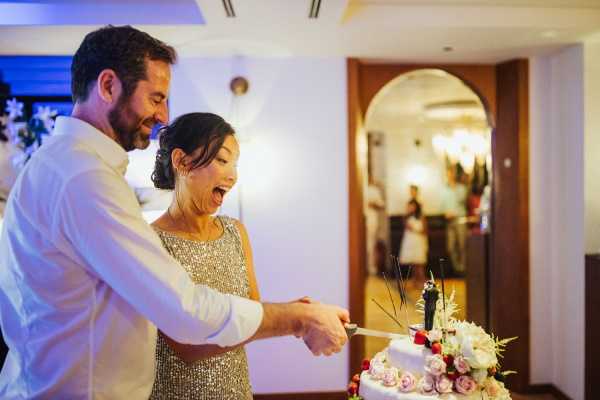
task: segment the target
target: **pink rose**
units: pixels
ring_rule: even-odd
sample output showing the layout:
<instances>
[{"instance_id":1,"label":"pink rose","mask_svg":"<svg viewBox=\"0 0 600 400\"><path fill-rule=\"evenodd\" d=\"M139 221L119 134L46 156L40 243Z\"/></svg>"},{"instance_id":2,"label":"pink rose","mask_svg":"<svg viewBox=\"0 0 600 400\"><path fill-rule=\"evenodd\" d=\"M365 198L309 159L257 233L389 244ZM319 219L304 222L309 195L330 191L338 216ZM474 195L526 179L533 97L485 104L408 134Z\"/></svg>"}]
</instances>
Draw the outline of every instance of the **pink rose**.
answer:
<instances>
[{"instance_id":1,"label":"pink rose","mask_svg":"<svg viewBox=\"0 0 600 400\"><path fill-rule=\"evenodd\" d=\"M473 378L468 375L461 375L456 379L455 383L455 387L458 392L462 394L467 395L472 394L476 390L477 384Z\"/></svg>"},{"instance_id":2,"label":"pink rose","mask_svg":"<svg viewBox=\"0 0 600 400\"><path fill-rule=\"evenodd\" d=\"M419 390L422 394L429 395L434 395L436 394L435 383L435 379L433 376L429 375L424 375L419 381L418 386Z\"/></svg>"},{"instance_id":3,"label":"pink rose","mask_svg":"<svg viewBox=\"0 0 600 400\"><path fill-rule=\"evenodd\" d=\"M426 357L425 371L434 376L437 377L441 375L446 372L446 364L443 359L443 357L439 354L434 355Z\"/></svg>"},{"instance_id":4,"label":"pink rose","mask_svg":"<svg viewBox=\"0 0 600 400\"><path fill-rule=\"evenodd\" d=\"M453 361L454 366L456 369L460 374L464 374L470 371L470 367L468 363L465 358L461 355L454 357L454 363Z\"/></svg>"},{"instance_id":5,"label":"pink rose","mask_svg":"<svg viewBox=\"0 0 600 400\"><path fill-rule=\"evenodd\" d=\"M398 370L394 367L390 367L392 368L386 368L384 371L382 378L382 382L384 386L395 386L397 382L398 376Z\"/></svg>"},{"instance_id":6,"label":"pink rose","mask_svg":"<svg viewBox=\"0 0 600 400\"><path fill-rule=\"evenodd\" d=\"M406 371L400 376L399 381L399 390L406 393L410 392L414 390L416 386L416 380L415 376L411 373Z\"/></svg>"},{"instance_id":7,"label":"pink rose","mask_svg":"<svg viewBox=\"0 0 600 400\"><path fill-rule=\"evenodd\" d=\"M435 386L437 392L441 394L450 393L452 392L453 383L449 378L444 375L442 375L436 379Z\"/></svg>"}]
</instances>

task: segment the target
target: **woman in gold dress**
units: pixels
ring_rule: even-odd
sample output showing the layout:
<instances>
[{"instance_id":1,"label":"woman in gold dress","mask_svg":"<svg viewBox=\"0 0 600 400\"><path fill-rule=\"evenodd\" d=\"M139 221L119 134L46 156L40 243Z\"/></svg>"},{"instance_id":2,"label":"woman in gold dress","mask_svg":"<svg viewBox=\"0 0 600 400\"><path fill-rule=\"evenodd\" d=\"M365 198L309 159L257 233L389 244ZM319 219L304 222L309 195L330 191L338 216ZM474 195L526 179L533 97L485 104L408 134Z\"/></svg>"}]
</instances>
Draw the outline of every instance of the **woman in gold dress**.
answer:
<instances>
[{"instance_id":1,"label":"woman in gold dress","mask_svg":"<svg viewBox=\"0 0 600 400\"><path fill-rule=\"evenodd\" d=\"M191 113L180 116L170 125L162 129L152 180L157 188L174 190L173 200L167 211L152 224L169 253L181 263L196 283L206 285L218 291L259 300L259 295L253 265L251 249L246 230L238 220L223 216L214 216L228 191L232 189L237 179L236 165L239 155L239 148L232 127L219 116L208 113ZM243 345L225 349L214 345L193 346L178 343L159 332L156 353L157 359L156 376L151 399L252 399L246 354Z\"/></svg>"}]
</instances>

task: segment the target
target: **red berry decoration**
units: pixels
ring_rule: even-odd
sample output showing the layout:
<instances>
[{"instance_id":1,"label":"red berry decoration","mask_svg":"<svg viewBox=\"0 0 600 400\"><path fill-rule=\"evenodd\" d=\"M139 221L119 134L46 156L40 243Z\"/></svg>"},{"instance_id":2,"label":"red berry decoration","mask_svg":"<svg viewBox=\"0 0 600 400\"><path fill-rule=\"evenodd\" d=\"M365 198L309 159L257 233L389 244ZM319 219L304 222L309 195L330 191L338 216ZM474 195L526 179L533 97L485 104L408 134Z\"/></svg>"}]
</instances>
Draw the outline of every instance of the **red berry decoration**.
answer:
<instances>
[{"instance_id":1,"label":"red berry decoration","mask_svg":"<svg viewBox=\"0 0 600 400\"><path fill-rule=\"evenodd\" d=\"M359 374L355 374L352 378L352 382L354 382L358 384L360 381L360 376Z\"/></svg>"},{"instance_id":2,"label":"red berry decoration","mask_svg":"<svg viewBox=\"0 0 600 400\"><path fill-rule=\"evenodd\" d=\"M431 346L431 350L433 354L441 354L442 352L442 345L438 342L434 342Z\"/></svg>"},{"instance_id":3,"label":"red berry decoration","mask_svg":"<svg viewBox=\"0 0 600 400\"><path fill-rule=\"evenodd\" d=\"M427 331L423 330L422 330L415 332L414 343L418 345L423 345L426 343L427 339Z\"/></svg>"},{"instance_id":4,"label":"red berry decoration","mask_svg":"<svg viewBox=\"0 0 600 400\"><path fill-rule=\"evenodd\" d=\"M364 371L366 371L370 369L370 360L365 358L362 362L361 369Z\"/></svg>"},{"instance_id":5,"label":"red berry decoration","mask_svg":"<svg viewBox=\"0 0 600 400\"><path fill-rule=\"evenodd\" d=\"M451 355L444 355L443 358L444 361L447 366L452 366L454 362L454 357Z\"/></svg>"},{"instance_id":6,"label":"red berry decoration","mask_svg":"<svg viewBox=\"0 0 600 400\"><path fill-rule=\"evenodd\" d=\"M347 392L351 395L356 395L358 392L358 386L355 382L351 382L348 386Z\"/></svg>"}]
</instances>

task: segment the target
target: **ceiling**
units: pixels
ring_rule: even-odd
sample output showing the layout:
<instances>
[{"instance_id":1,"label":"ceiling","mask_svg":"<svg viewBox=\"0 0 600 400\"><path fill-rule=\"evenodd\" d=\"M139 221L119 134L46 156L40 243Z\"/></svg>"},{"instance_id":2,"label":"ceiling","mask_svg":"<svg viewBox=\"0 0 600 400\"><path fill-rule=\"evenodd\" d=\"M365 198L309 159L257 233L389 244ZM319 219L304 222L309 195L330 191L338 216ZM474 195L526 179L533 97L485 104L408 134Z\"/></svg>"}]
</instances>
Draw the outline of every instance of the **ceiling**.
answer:
<instances>
[{"instance_id":1,"label":"ceiling","mask_svg":"<svg viewBox=\"0 0 600 400\"><path fill-rule=\"evenodd\" d=\"M384 132L388 134L402 134L406 132L419 131L425 140L430 140L432 136L442 130L449 129L455 126L467 126L478 129L483 129L488 126L485 117L485 111L478 96L458 78L442 70L428 69L422 69L401 75L389 83L376 95L367 111L365 123L367 130ZM480 108L480 114L467 119L459 119L452 121L427 118L425 109L429 105L457 102L467 101L476 102Z\"/></svg>"},{"instance_id":2,"label":"ceiling","mask_svg":"<svg viewBox=\"0 0 600 400\"><path fill-rule=\"evenodd\" d=\"M596 0L352 0L351 3L368 4L383 4L406 5L467 5L490 6L509 6L532 7L556 7L571 8L575 7L588 8L600 8L600 3Z\"/></svg>"},{"instance_id":3,"label":"ceiling","mask_svg":"<svg viewBox=\"0 0 600 400\"><path fill-rule=\"evenodd\" d=\"M308 19L311 0L231 0L237 17L227 19L222 1L208 0L172 0L168 2L156 0L94 1L43 0L13 1L0 0L0 54L31 54L40 55L73 54L85 33L107 23L119 24L130 23L176 46L181 56L227 56L231 55L278 56L356 57L368 60L404 62L493 63L509 59L550 53L564 46L580 42L600 31L600 0L322 0L318 19Z\"/></svg>"}]
</instances>

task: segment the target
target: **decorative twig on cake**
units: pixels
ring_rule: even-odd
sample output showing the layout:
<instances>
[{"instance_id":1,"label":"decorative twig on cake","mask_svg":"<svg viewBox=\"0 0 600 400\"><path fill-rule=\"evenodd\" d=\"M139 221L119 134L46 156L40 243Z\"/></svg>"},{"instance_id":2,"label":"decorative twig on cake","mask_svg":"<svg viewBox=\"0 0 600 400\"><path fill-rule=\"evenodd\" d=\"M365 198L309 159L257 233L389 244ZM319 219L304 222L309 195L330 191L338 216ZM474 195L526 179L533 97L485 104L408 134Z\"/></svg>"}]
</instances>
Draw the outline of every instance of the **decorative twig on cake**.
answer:
<instances>
[{"instance_id":1,"label":"decorative twig on cake","mask_svg":"<svg viewBox=\"0 0 600 400\"><path fill-rule=\"evenodd\" d=\"M391 257L393 258L396 276L397 285L401 300L401 304L400 309L405 305L407 304L407 299L403 280L400 268L400 263L398 258L396 257Z\"/></svg>"},{"instance_id":2,"label":"decorative twig on cake","mask_svg":"<svg viewBox=\"0 0 600 400\"><path fill-rule=\"evenodd\" d=\"M394 313L394 315L397 319L397 314L393 298L388 282L385 272L382 272L382 273L385 283L392 305Z\"/></svg>"},{"instance_id":3,"label":"decorative twig on cake","mask_svg":"<svg viewBox=\"0 0 600 400\"><path fill-rule=\"evenodd\" d=\"M409 330L408 307L408 301L406 289L406 285L408 278L408 274L405 280L402 275L401 266L399 258L394 256L391 256L392 261L395 268L397 284L401 300L400 310L401 312L402 306L405 306L406 324L406 329ZM409 272L410 275L410 269Z\"/></svg>"},{"instance_id":4,"label":"decorative twig on cake","mask_svg":"<svg viewBox=\"0 0 600 400\"><path fill-rule=\"evenodd\" d=\"M442 325L442 333L444 342L445 342L447 330L448 326L447 327L446 308L445 285L444 286L445 277L444 273L445 259L441 257L439 261L440 263L441 286L442 292L442 300L443 306L442 310L443 314L442 319L443 324Z\"/></svg>"},{"instance_id":5,"label":"decorative twig on cake","mask_svg":"<svg viewBox=\"0 0 600 400\"><path fill-rule=\"evenodd\" d=\"M392 315L387 311L373 298L371 300L387 315L400 327L403 328L403 325Z\"/></svg>"}]
</instances>

